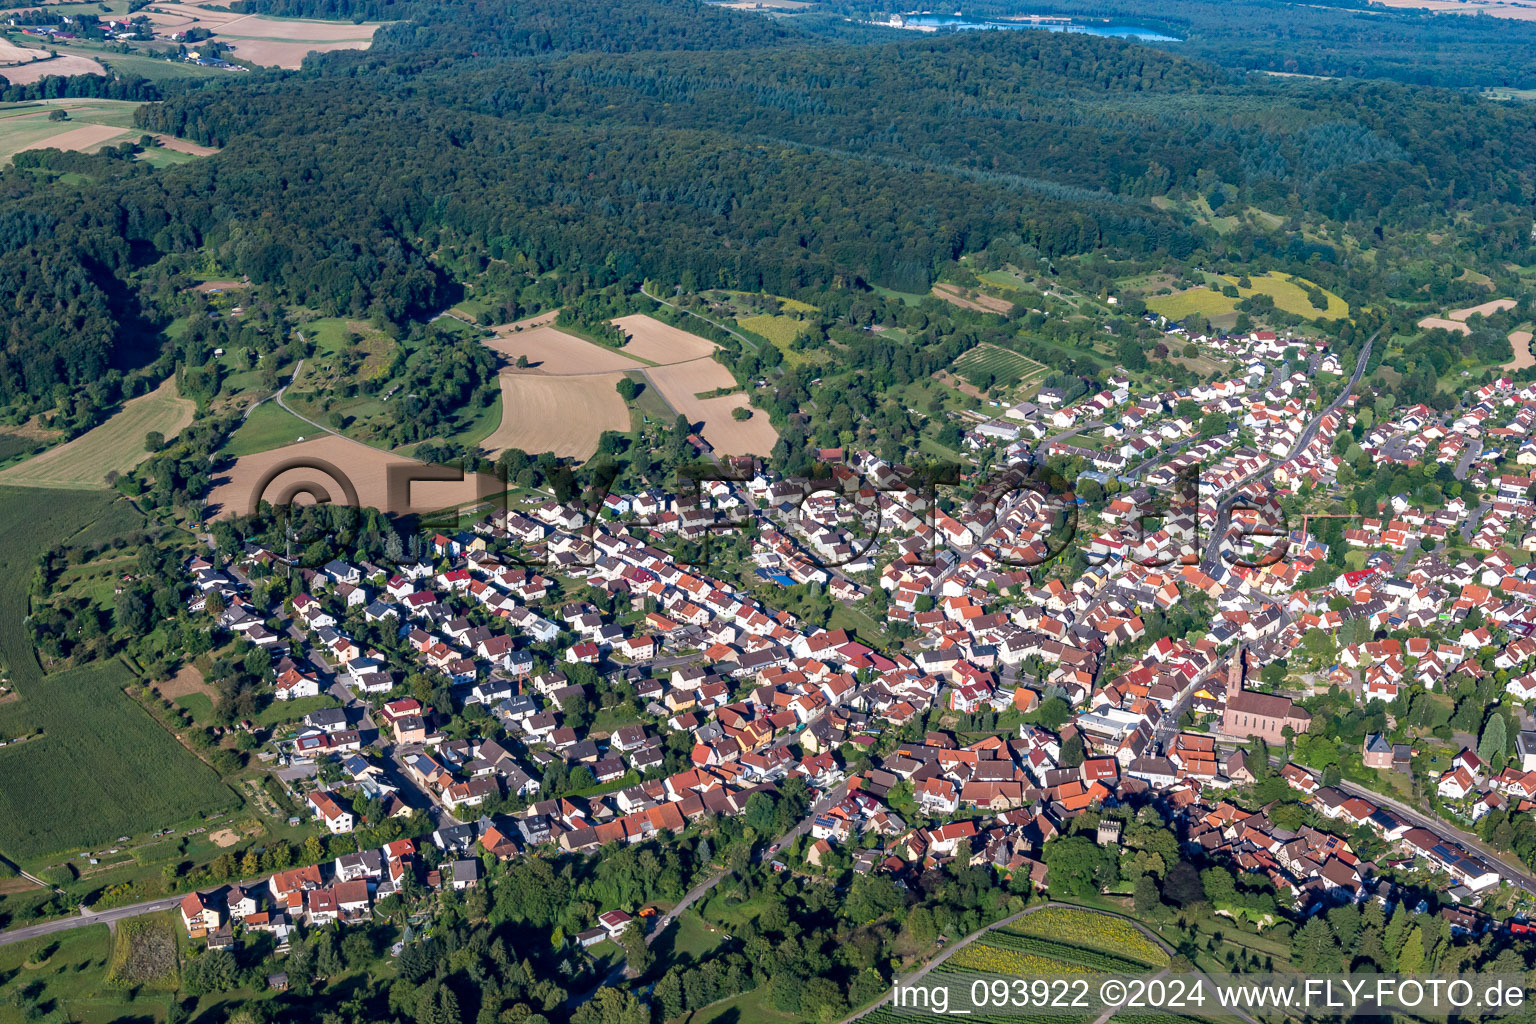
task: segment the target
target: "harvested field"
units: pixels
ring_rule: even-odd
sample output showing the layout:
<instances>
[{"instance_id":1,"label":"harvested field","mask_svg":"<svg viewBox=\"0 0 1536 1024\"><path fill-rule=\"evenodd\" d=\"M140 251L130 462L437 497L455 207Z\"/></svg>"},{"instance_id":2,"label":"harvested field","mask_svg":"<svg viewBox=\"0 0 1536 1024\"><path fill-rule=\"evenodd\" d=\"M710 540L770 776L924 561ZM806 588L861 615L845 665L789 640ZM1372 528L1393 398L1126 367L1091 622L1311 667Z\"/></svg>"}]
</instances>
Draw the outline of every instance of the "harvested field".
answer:
<instances>
[{"instance_id":1,"label":"harvested field","mask_svg":"<svg viewBox=\"0 0 1536 1024\"><path fill-rule=\"evenodd\" d=\"M1013 302L977 291L967 294L967 290L951 284L935 284L932 289L933 294L959 307L975 311L1006 314L1013 309Z\"/></svg>"},{"instance_id":2,"label":"harvested field","mask_svg":"<svg viewBox=\"0 0 1536 1024\"><path fill-rule=\"evenodd\" d=\"M109 142L122 139L137 140L139 133L132 128L133 112L139 104L133 102L82 98L69 98L0 104L0 161L7 160L16 153L31 149L54 147L66 149L92 149ZM60 109L68 114L67 120L51 121L49 116Z\"/></svg>"},{"instance_id":3,"label":"harvested field","mask_svg":"<svg viewBox=\"0 0 1536 1024\"><path fill-rule=\"evenodd\" d=\"M47 56L45 51L17 45L6 40L0 39L0 74L6 73L10 65L24 64Z\"/></svg>"},{"instance_id":4,"label":"harvested field","mask_svg":"<svg viewBox=\"0 0 1536 1024\"><path fill-rule=\"evenodd\" d=\"M1527 330L1515 330L1508 335L1514 355L1513 359L1501 368L1508 370L1520 370L1536 365L1536 356L1531 352L1532 332Z\"/></svg>"},{"instance_id":5,"label":"harvested field","mask_svg":"<svg viewBox=\"0 0 1536 1024\"><path fill-rule=\"evenodd\" d=\"M679 363L713 355L716 345L709 340L664 323L644 314L633 314L612 321L631 338L622 351L640 359L659 364ZM734 379L728 384L718 386L729 386L734 383Z\"/></svg>"},{"instance_id":6,"label":"harvested field","mask_svg":"<svg viewBox=\"0 0 1536 1024\"><path fill-rule=\"evenodd\" d=\"M208 685L199 671L191 665L185 665L170 679L158 685L157 688L161 696L167 699L173 699L195 693L205 694L212 699L216 697L215 691Z\"/></svg>"},{"instance_id":7,"label":"harvested field","mask_svg":"<svg viewBox=\"0 0 1536 1024\"><path fill-rule=\"evenodd\" d=\"M456 481L413 483L399 501L389 501L387 478L391 466L429 468L423 463L332 434L297 444L241 457L214 475L209 513L216 518L249 513L258 501L312 503L319 492L335 503L351 503L350 489L359 505L397 514L430 511L472 502L477 496L475 477ZM500 493L500 482L491 476L481 479L479 495Z\"/></svg>"},{"instance_id":8,"label":"harvested field","mask_svg":"<svg viewBox=\"0 0 1536 1024\"><path fill-rule=\"evenodd\" d=\"M35 83L48 76L64 77L86 75L106 75L106 69L94 59L70 54L61 54L50 58L0 68L0 73L13 85L27 85Z\"/></svg>"},{"instance_id":9,"label":"harvested field","mask_svg":"<svg viewBox=\"0 0 1536 1024\"><path fill-rule=\"evenodd\" d=\"M92 151L109 142L122 138L136 137L132 131L108 125L84 125L51 137L24 148L29 149L55 148L61 150Z\"/></svg>"},{"instance_id":10,"label":"harvested field","mask_svg":"<svg viewBox=\"0 0 1536 1024\"><path fill-rule=\"evenodd\" d=\"M1501 298L1483 303L1479 305L1451 311L1447 314L1447 318L1454 321L1465 321L1475 314L1485 316L1505 310L1514 308L1519 304L1512 298Z\"/></svg>"},{"instance_id":11,"label":"harvested field","mask_svg":"<svg viewBox=\"0 0 1536 1024\"><path fill-rule=\"evenodd\" d=\"M196 404L177 395L174 378L169 378L154 391L128 401L119 412L102 424L73 440L0 472L0 482L7 485L75 489L106 488L105 477L109 471L127 472L148 457L144 441L148 432L158 431L169 441L191 423L195 412Z\"/></svg>"},{"instance_id":12,"label":"harvested field","mask_svg":"<svg viewBox=\"0 0 1536 1024\"><path fill-rule=\"evenodd\" d=\"M638 368L642 365L620 353L558 330L546 323L519 331L512 330L516 325L510 325L496 329L496 336L485 343L513 365L519 356L525 356L529 362L528 370L556 376L590 373L608 373Z\"/></svg>"},{"instance_id":13,"label":"harvested field","mask_svg":"<svg viewBox=\"0 0 1536 1024\"><path fill-rule=\"evenodd\" d=\"M1417 322L1419 327L1425 329L1432 329L1437 328L1469 335L1472 331L1465 323L1440 317L1426 317Z\"/></svg>"},{"instance_id":14,"label":"harvested field","mask_svg":"<svg viewBox=\"0 0 1536 1024\"><path fill-rule=\"evenodd\" d=\"M168 37L192 27L207 29L218 39L232 47L235 57L259 65L298 69L307 53L352 49L368 49L380 24L374 23L358 25L352 23L295 19L278 19L223 10L191 3L161 2L145 8L143 12L153 24L157 32Z\"/></svg>"},{"instance_id":15,"label":"harvested field","mask_svg":"<svg viewBox=\"0 0 1536 1024\"><path fill-rule=\"evenodd\" d=\"M748 421L735 421L731 415L732 409L749 406L747 396L743 393L701 400L696 395L736 385L729 371L712 359L707 358L648 369L647 374L671 406L696 426L702 422L702 434L720 455L769 454L778 437L766 414L758 409Z\"/></svg>"},{"instance_id":16,"label":"harvested field","mask_svg":"<svg viewBox=\"0 0 1536 1024\"><path fill-rule=\"evenodd\" d=\"M603 430L628 431L630 424L627 407L615 388L623 372L560 377L503 371L500 378L502 394L502 419L498 429L481 444L494 457L510 447L533 453L549 451L558 456L585 459L594 454Z\"/></svg>"},{"instance_id":17,"label":"harvested field","mask_svg":"<svg viewBox=\"0 0 1536 1024\"><path fill-rule=\"evenodd\" d=\"M212 832L209 836L210 841L221 848L226 848L234 846L240 841L241 837L239 833L232 829L225 828Z\"/></svg>"},{"instance_id":18,"label":"harvested field","mask_svg":"<svg viewBox=\"0 0 1536 1024\"><path fill-rule=\"evenodd\" d=\"M778 437L764 413L758 412L750 421L733 421L730 410L749 404L744 393L702 400L695 395L738 387L729 369L714 360L715 344L640 313L613 321L632 339L622 351L614 351L549 326L552 315L548 314L498 328L487 344L507 361L501 372L503 420L483 446L495 453L514 446L532 453L547 451L575 458L590 457L603 430L628 430L628 413L614 386L624 370L642 370L664 399L693 424L703 423L702 434L721 454L768 454ZM519 355L527 358L527 369L514 368Z\"/></svg>"},{"instance_id":19,"label":"harvested field","mask_svg":"<svg viewBox=\"0 0 1536 1024\"><path fill-rule=\"evenodd\" d=\"M326 42L296 42L238 36L221 29L217 36L230 45L235 57L261 66L295 70L300 68L305 57L311 53L324 53L346 50L363 50L371 46L371 35L357 40Z\"/></svg>"},{"instance_id":20,"label":"harvested field","mask_svg":"<svg viewBox=\"0 0 1536 1024\"><path fill-rule=\"evenodd\" d=\"M183 139L161 133L150 133L152 137L159 141L163 148L176 152L197 156L209 156L220 152L218 148L205 146Z\"/></svg>"}]
</instances>

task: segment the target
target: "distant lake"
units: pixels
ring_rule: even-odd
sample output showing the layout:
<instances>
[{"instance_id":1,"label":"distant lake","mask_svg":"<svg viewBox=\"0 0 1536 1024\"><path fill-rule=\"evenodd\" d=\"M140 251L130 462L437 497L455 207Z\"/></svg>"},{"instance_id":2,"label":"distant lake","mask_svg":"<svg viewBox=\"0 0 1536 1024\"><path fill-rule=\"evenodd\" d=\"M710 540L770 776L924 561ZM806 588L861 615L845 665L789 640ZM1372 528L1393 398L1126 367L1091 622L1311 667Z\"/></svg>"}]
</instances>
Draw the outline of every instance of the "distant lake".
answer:
<instances>
[{"instance_id":1,"label":"distant lake","mask_svg":"<svg viewBox=\"0 0 1536 1024\"><path fill-rule=\"evenodd\" d=\"M1126 24L1101 24L1058 21L1029 21L973 20L961 16L926 14L903 15L906 28L930 31L1002 30L1041 29L1050 31L1082 33L1096 36L1147 41L1182 41L1179 37L1171 36L1150 28Z\"/></svg>"}]
</instances>

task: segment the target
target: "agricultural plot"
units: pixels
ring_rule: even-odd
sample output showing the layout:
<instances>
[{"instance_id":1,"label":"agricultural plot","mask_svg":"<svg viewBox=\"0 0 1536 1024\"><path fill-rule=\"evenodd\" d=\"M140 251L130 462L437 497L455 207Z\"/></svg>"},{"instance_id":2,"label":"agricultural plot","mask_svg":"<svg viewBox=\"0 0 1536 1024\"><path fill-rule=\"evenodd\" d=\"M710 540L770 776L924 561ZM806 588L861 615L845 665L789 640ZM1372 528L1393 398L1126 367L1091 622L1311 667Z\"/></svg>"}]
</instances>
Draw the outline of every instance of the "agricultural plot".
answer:
<instances>
[{"instance_id":1,"label":"agricultural plot","mask_svg":"<svg viewBox=\"0 0 1536 1024\"><path fill-rule=\"evenodd\" d=\"M177 395L174 378L169 378L154 391L128 401L119 412L104 423L73 440L18 464L0 473L0 485L74 489L98 489L106 487L105 476L110 471L127 472L150 456L144 445L147 432L160 432L168 441L191 423L196 404Z\"/></svg>"},{"instance_id":2,"label":"agricultural plot","mask_svg":"<svg viewBox=\"0 0 1536 1024\"><path fill-rule=\"evenodd\" d=\"M954 371L974 386L978 386L989 377L996 383L1006 386L1027 386L1049 374L1049 368L1022 355L990 344L983 344L963 354L953 364Z\"/></svg>"},{"instance_id":3,"label":"agricultural plot","mask_svg":"<svg viewBox=\"0 0 1536 1024\"><path fill-rule=\"evenodd\" d=\"M1312 319L1337 319L1349 315L1349 306L1343 299L1325 289L1321 290L1327 302L1326 310L1313 305L1305 288L1288 280L1286 275L1270 272L1250 277L1251 288L1238 285L1240 278L1232 276L1214 277L1213 287L1199 287L1165 296L1155 296L1146 300L1147 308L1174 321L1198 312L1209 318L1233 314L1239 301L1260 293L1270 296L1277 308L1301 317ZM1235 287L1240 294L1235 298L1221 293L1220 288L1228 285Z\"/></svg>"},{"instance_id":4,"label":"agricultural plot","mask_svg":"<svg viewBox=\"0 0 1536 1024\"><path fill-rule=\"evenodd\" d=\"M1508 370L1520 370L1536 365L1536 355L1532 354L1531 344L1534 336L1530 330L1516 330L1511 332L1508 337L1512 347L1513 359L1501 368Z\"/></svg>"},{"instance_id":5,"label":"agricultural plot","mask_svg":"<svg viewBox=\"0 0 1536 1024\"><path fill-rule=\"evenodd\" d=\"M1094 950L1114 950L1116 956L1150 966L1162 967L1168 964L1168 954L1127 919L1070 907L1049 907L1024 917L994 934L1001 936L1019 936L1046 939L1066 947Z\"/></svg>"},{"instance_id":6,"label":"agricultural plot","mask_svg":"<svg viewBox=\"0 0 1536 1024\"><path fill-rule=\"evenodd\" d=\"M778 349L784 357L786 362L792 366L804 361L804 356L792 347L805 330L805 323L791 316L759 314L754 316L738 317L736 321L739 326L766 339Z\"/></svg>"},{"instance_id":7,"label":"agricultural plot","mask_svg":"<svg viewBox=\"0 0 1536 1024\"><path fill-rule=\"evenodd\" d=\"M532 323L517 331L518 325L510 325L496 329L494 336L484 342L514 367L519 356L527 360L527 370L549 375L564 375L611 372L638 368L643 364L620 353L561 331L545 323Z\"/></svg>"},{"instance_id":8,"label":"agricultural plot","mask_svg":"<svg viewBox=\"0 0 1536 1024\"><path fill-rule=\"evenodd\" d=\"M613 321L630 339L623 349L624 353L642 361L657 364L670 364L712 356L716 348L713 342L662 322L644 314L633 314Z\"/></svg>"},{"instance_id":9,"label":"agricultural plot","mask_svg":"<svg viewBox=\"0 0 1536 1024\"><path fill-rule=\"evenodd\" d=\"M236 59L263 66L298 69L307 53L369 48L379 24L269 18L259 15L243 14L210 4L184 3L167 0L147 6L142 12L153 23L156 33L167 37L194 27L209 30L216 39L230 46Z\"/></svg>"},{"instance_id":10,"label":"agricultural plot","mask_svg":"<svg viewBox=\"0 0 1536 1024\"><path fill-rule=\"evenodd\" d=\"M1157 296L1146 299L1146 305L1149 310L1173 321L1180 321L1198 312L1209 318L1235 313L1237 300L1206 287L1197 287L1165 296Z\"/></svg>"},{"instance_id":11,"label":"agricultural plot","mask_svg":"<svg viewBox=\"0 0 1536 1024\"><path fill-rule=\"evenodd\" d=\"M34 737L0 751L0 774L7 782L0 790L0 853L21 861L49 854L106 843L123 834L134 835L229 808L238 802L233 792L221 784L216 773L189 752L122 691L135 679L120 662L109 662L57 673L17 685L22 700L0 706L0 735ZM56 813L67 806L70 814Z\"/></svg>"},{"instance_id":12,"label":"agricultural plot","mask_svg":"<svg viewBox=\"0 0 1536 1024\"><path fill-rule=\"evenodd\" d=\"M90 75L106 75L106 70L97 60L78 54L60 53L46 58L0 67L0 73L11 85L28 85L33 84L48 76L64 77Z\"/></svg>"},{"instance_id":13,"label":"agricultural plot","mask_svg":"<svg viewBox=\"0 0 1536 1024\"><path fill-rule=\"evenodd\" d=\"M21 698L0 704L0 738L31 737L0 750L0 853L24 862L47 854L106 842L122 834L135 834L226 808L237 802L234 794L220 783L217 775L177 742L122 690L134 677L116 660L45 676L35 658L25 624L31 568L39 550L60 540L94 545L142 526L143 519L123 497L106 493L0 488L0 505L9 513L0 524L0 657ZM70 815L56 813L67 805Z\"/></svg>"},{"instance_id":14,"label":"agricultural plot","mask_svg":"<svg viewBox=\"0 0 1536 1024\"><path fill-rule=\"evenodd\" d=\"M759 314L759 315L737 318L738 325L767 339L778 347L787 347L800 337L804 328L803 322L793 317L778 315Z\"/></svg>"},{"instance_id":15,"label":"agricultural plot","mask_svg":"<svg viewBox=\"0 0 1536 1024\"><path fill-rule=\"evenodd\" d=\"M672 412L686 416L720 454L768 454L778 437L766 414L758 411L747 421L734 420L732 410L750 406L744 393L701 399L699 395L738 387L730 371L714 359L715 344L641 313L613 321L630 338L621 351L607 348L548 326L549 315L497 329L487 343L507 361L502 370L502 424L483 444L496 452L515 447L531 452L549 451L581 459L592 455L603 430L628 430L628 412L614 387L624 371L641 371Z\"/></svg>"},{"instance_id":16,"label":"agricultural plot","mask_svg":"<svg viewBox=\"0 0 1536 1024\"><path fill-rule=\"evenodd\" d=\"M751 408L745 393L699 399L700 394L735 386L735 381L728 370L709 357L650 369L647 374L669 404L693 424L703 423L701 431L705 439L722 455L769 454L779 438L765 412L753 409L751 419L740 421L733 418L732 411L738 408Z\"/></svg>"},{"instance_id":17,"label":"agricultural plot","mask_svg":"<svg viewBox=\"0 0 1536 1024\"><path fill-rule=\"evenodd\" d=\"M316 433L315 429L273 402L267 401L255 407L230 437L222 450L226 455L241 456L263 452L298 442L305 437Z\"/></svg>"},{"instance_id":18,"label":"agricultural plot","mask_svg":"<svg viewBox=\"0 0 1536 1024\"><path fill-rule=\"evenodd\" d=\"M1445 317L1428 316L1420 320L1417 325L1423 329L1438 328L1470 336L1471 329L1466 322L1473 314L1484 316L1516 307L1518 303L1513 299L1503 298L1486 302L1475 306L1449 311ZM1518 357L1520 346L1516 344L1513 333L1511 339Z\"/></svg>"},{"instance_id":19,"label":"agricultural plot","mask_svg":"<svg viewBox=\"0 0 1536 1024\"><path fill-rule=\"evenodd\" d=\"M512 447L531 452L551 451L558 456L586 459L595 453L602 433L609 430L624 432L629 429L629 416L624 401L616 391L617 382L625 375L621 372L603 374L560 377L538 376L531 374L505 373L501 374L502 410L500 426L480 445L493 457Z\"/></svg>"},{"instance_id":20,"label":"agricultural plot","mask_svg":"<svg viewBox=\"0 0 1536 1024\"><path fill-rule=\"evenodd\" d=\"M93 99L60 99L43 101L0 104L0 161L8 161L18 152L43 148L90 150L122 140L136 140L144 133L132 128L132 113L140 104L134 102ZM49 121L50 112L63 109L68 115L69 120ZM15 81L16 68L0 67L0 74ZM46 68L54 65L54 61L41 61L28 67ZM48 73L71 73L66 70L56 70Z\"/></svg>"},{"instance_id":21,"label":"agricultural plot","mask_svg":"<svg viewBox=\"0 0 1536 1024\"><path fill-rule=\"evenodd\" d=\"M971 289L963 289L953 284L935 284L932 289L932 294L961 308L981 312L1004 314L1011 312L1014 304L1008 300Z\"/></svg>"}]
</instances>

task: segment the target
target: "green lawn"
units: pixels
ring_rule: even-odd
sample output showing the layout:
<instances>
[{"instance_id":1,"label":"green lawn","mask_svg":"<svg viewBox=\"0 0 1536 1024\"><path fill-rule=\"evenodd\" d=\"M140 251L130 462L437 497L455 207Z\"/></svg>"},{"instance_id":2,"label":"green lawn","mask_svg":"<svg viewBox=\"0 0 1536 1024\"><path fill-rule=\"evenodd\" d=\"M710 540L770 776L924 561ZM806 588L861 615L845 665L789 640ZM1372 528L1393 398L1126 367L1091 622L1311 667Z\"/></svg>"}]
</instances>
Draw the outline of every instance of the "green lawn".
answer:
<instances>
[{"instance_id":1,"label":"green lawn","mask_svg":"<svg viewBox=\"0 0 1536 1024\"><path fill-rule=\"evenodd\" d=\"M340 706L340 702L334 697L323 692L318 696L286 701L274 701L261 711L253 720L257 726L269 727L286 722L297 721L310 713L318 710Z\"/></svg>"},{"instance_id":2,"label":"green lawn","mask_svg":"<svg viewBox=\"0 0 1536 1024\"><path fill-rule=\"evenodd\" d=\"M280 407L271 399L255 408L243 424L232 434L222 450L224 454L237 457L266 451L296 442L301 437L318 436L321 432Z\"/></svg>"},{"instance_id":3,"label":"green lawn","mask_svg":"<svg viewBox=\"0 0 1536 1024\"><path fill-rule=\"evenodd\" d=\"M212 700L206 693L188 693L174 699L173 703L187 711L198 725L206 725L212 721L214 708Z\"/></svg>"},{"instance_id":4,"label":"green lawn","mask_svg":"<svg viewBox=\"0 0 1536 1024\"><path fill-rule=\"evenodd\" d=\"M726 941L728 937L722 930L706 922L698 914L691 911L684 912L652 946L657 958L652 974L657 977L673 966L702 960Z\"/></svg>"},{"instance_id":5,"label":"green lawn","mask_svg":"<svg viewBox=\"0 0 1536 1024\"><path fill-rule=\"evenodd\" d=\"M798 1015L785 1013L774 1008L767 1002L768 990L765 986L696 1010L677 1019L682 1024L714 1024L718 1021L722 1024L796 1024L802 1019Z\"/></svg>"}]
</instances>

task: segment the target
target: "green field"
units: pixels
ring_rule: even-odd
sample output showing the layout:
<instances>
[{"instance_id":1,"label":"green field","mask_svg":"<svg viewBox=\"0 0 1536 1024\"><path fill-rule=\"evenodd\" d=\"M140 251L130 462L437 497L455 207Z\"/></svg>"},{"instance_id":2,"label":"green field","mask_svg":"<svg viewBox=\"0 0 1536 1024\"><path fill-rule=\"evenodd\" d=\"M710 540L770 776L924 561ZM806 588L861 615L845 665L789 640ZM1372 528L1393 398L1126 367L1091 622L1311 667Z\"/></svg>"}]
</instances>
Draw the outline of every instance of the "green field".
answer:
<instances>
[{"instance_id":1,"label":"green field","mask_svg":"<svg viewBox=\"0 0 1536 1024\"><path fill-rule=\"evenodd\" d=\"M984 344L968 351L954 361L953 370L974 386L990 374L996 383L1005 386L1027 386L1048 374L1048 368L1020 354L988 344Z\"/></svg>"},{"instance_id":2,"label":"green field","mask_svg":"<svg viewBox=\"0 0 1536 1024\"><path fill-rule=\"evenodd\" d=\"M266 401L253 410L242 425L234 431L222 449L223 453L232 456L250 455L294 443L301 437L316 436L321 432L280 407L273 401Z\"/></svg>"},{"instance_id":3,"label":"green field","mask_svg":"<svg viewBox=\"0 0 1536 1024\"><path fill-rule=\"evenodd\" d=\"M135 677L117 661L56 673L18 687L22 700L0 707L0 735L34 735L27 742L0 750L0 774L7 782L0 790L0 852L22 861L52 853L106 843L119 835L140 833L231 807L237 799L213 770L202 763L122 691Z\"/></svg>"},{"instance_id":4,"label":"green field","mask_svg":"<svg viewBox=\"0 0 1536 1024\"><path fill-rule=\"evenodd\" d=\"M1235 313L1237 299L1222 294L1209 288L1200 287L1178 292L1171 295L1150 297L1145 302L1149 310L1173 321L1178 321L1199 312L1209 318Z\"/></svg>"},{"instance_id":5,"label":"green field","mask_svg":"<svg viewBox=\"0 0 1536 1024\"><path fill-rule=\"evenodd\" d=\"M1238 287L1239 297L1235 298L1222 294L1217 288L1227 284L1237 286L1238 277L1210 275L1214 287L1198 287L1164 296L1154 296L1146 300L1147 309L1173 320L1180 320L1198 311L1209 318L1235 313L1238 301L1257 293L1269 294L1277 308L1301 317L1336 319L1349 315L1349 306L1340 297L1323 289L1329 306L1325 311L1314 307L1303 288L1287 280L1286 275L1270 272L1263 275L1250 276L1251 288Z\"/></svg>"},{"instance_id":6,"label":"green field","mask_svg":"<svg viewBox=\"0 0 1536 1024\"><path fill-rule=\"evenodd\" d=\"M793 349L794 344L804 331L805 323L791 316L760 314L737 318L736 323L744 329L765 338L781 352L787 365L794 367L804 362L806 358L804 354Z\"/></svg>"},{"instance_id":7,"label":"green field","mask_svg":"<svg viewBox=\"0 0 1536 1024\"><path fill-rule=\"evenodd\" d=\"M127 500L111 493L0 488L0 616L0 655L21 699L0 704L0 738L34 737L0 750L0 853L24 862L52 853L108 842L122 834L136 834L233 806L238 800L208 767L191 754L122 691L135 678L121 662L110 661L44 676L34 656L24 623L32 568L40 549L56 542L91 543L124 532L142 522Z\"/></svg>"},{"instance_id":8,"label":"green field","mask_svg":"<svg viewBox=\"0 0 1536 1024\"><path fill-rule=\"evenodd\" d=\"M291 721L298 721L308 714L318 710L340 706L340 701L327 693L322 693L315 697L306 697L288 701L273 701L254 718L253 722L259 726L268 727Z\"/></svg>"},{"instance_id":9,"label":"green field","mask_svg":"<svg viewBox=\"0 0 1536 1024\"><path fill-rule=\"evenodd\" d=\"M8 161L16 153L26 149L44 147L57 136L93 125L120 129L120 135L106 137L97 144L113 143L126 139L136 141L142 133L132 127L133 111L142 104L136 102L95 99L62 99L31 102L0 104L0 162ZM69 119L64 121L48 121L48 113L56 108L68 111Z\"/></svg>"},{"instance_id":10,"label":"green field","mask_svg":"<svg viewBox=\"0 0 1536 1024\"><path fill-rule=\"evenodd\" d=\"M656 940L653 947L657 957L657 963L654 972L658 976L674 965L700 961L720 946L727 937L721 930L710 925L694 912L688 911L679 916L669 929Z\"/></svg>"},{"instance_id":11,"label":"green field","mask_svg":"<svg viewBox=\"0 0 1536 1024\"><path fill-rule=\"evenodd\" d=\"M760 314L754 316L738 317L737 322L740 326L769 340L777 347L786 348L798 338L804 329L804 323L797 318L783 315L774 315Z\"/></svg>"},{"instance_id":12,"label":"green field","mask_svg":"<svg viewBox=\"0 0 1536 1024\"><path fill-rule=\"evenodd\" d=\"M196 404L177 395L174 380L168 380L155 391L130 400L110 419L72 441L24 461L0 473L0 485L71 489L99 489L107 487L105 478L108 471L128 472L149 456L144 443L147 432L158 431L168 440L191 422Z\"/></svg>"}]
</instances>

